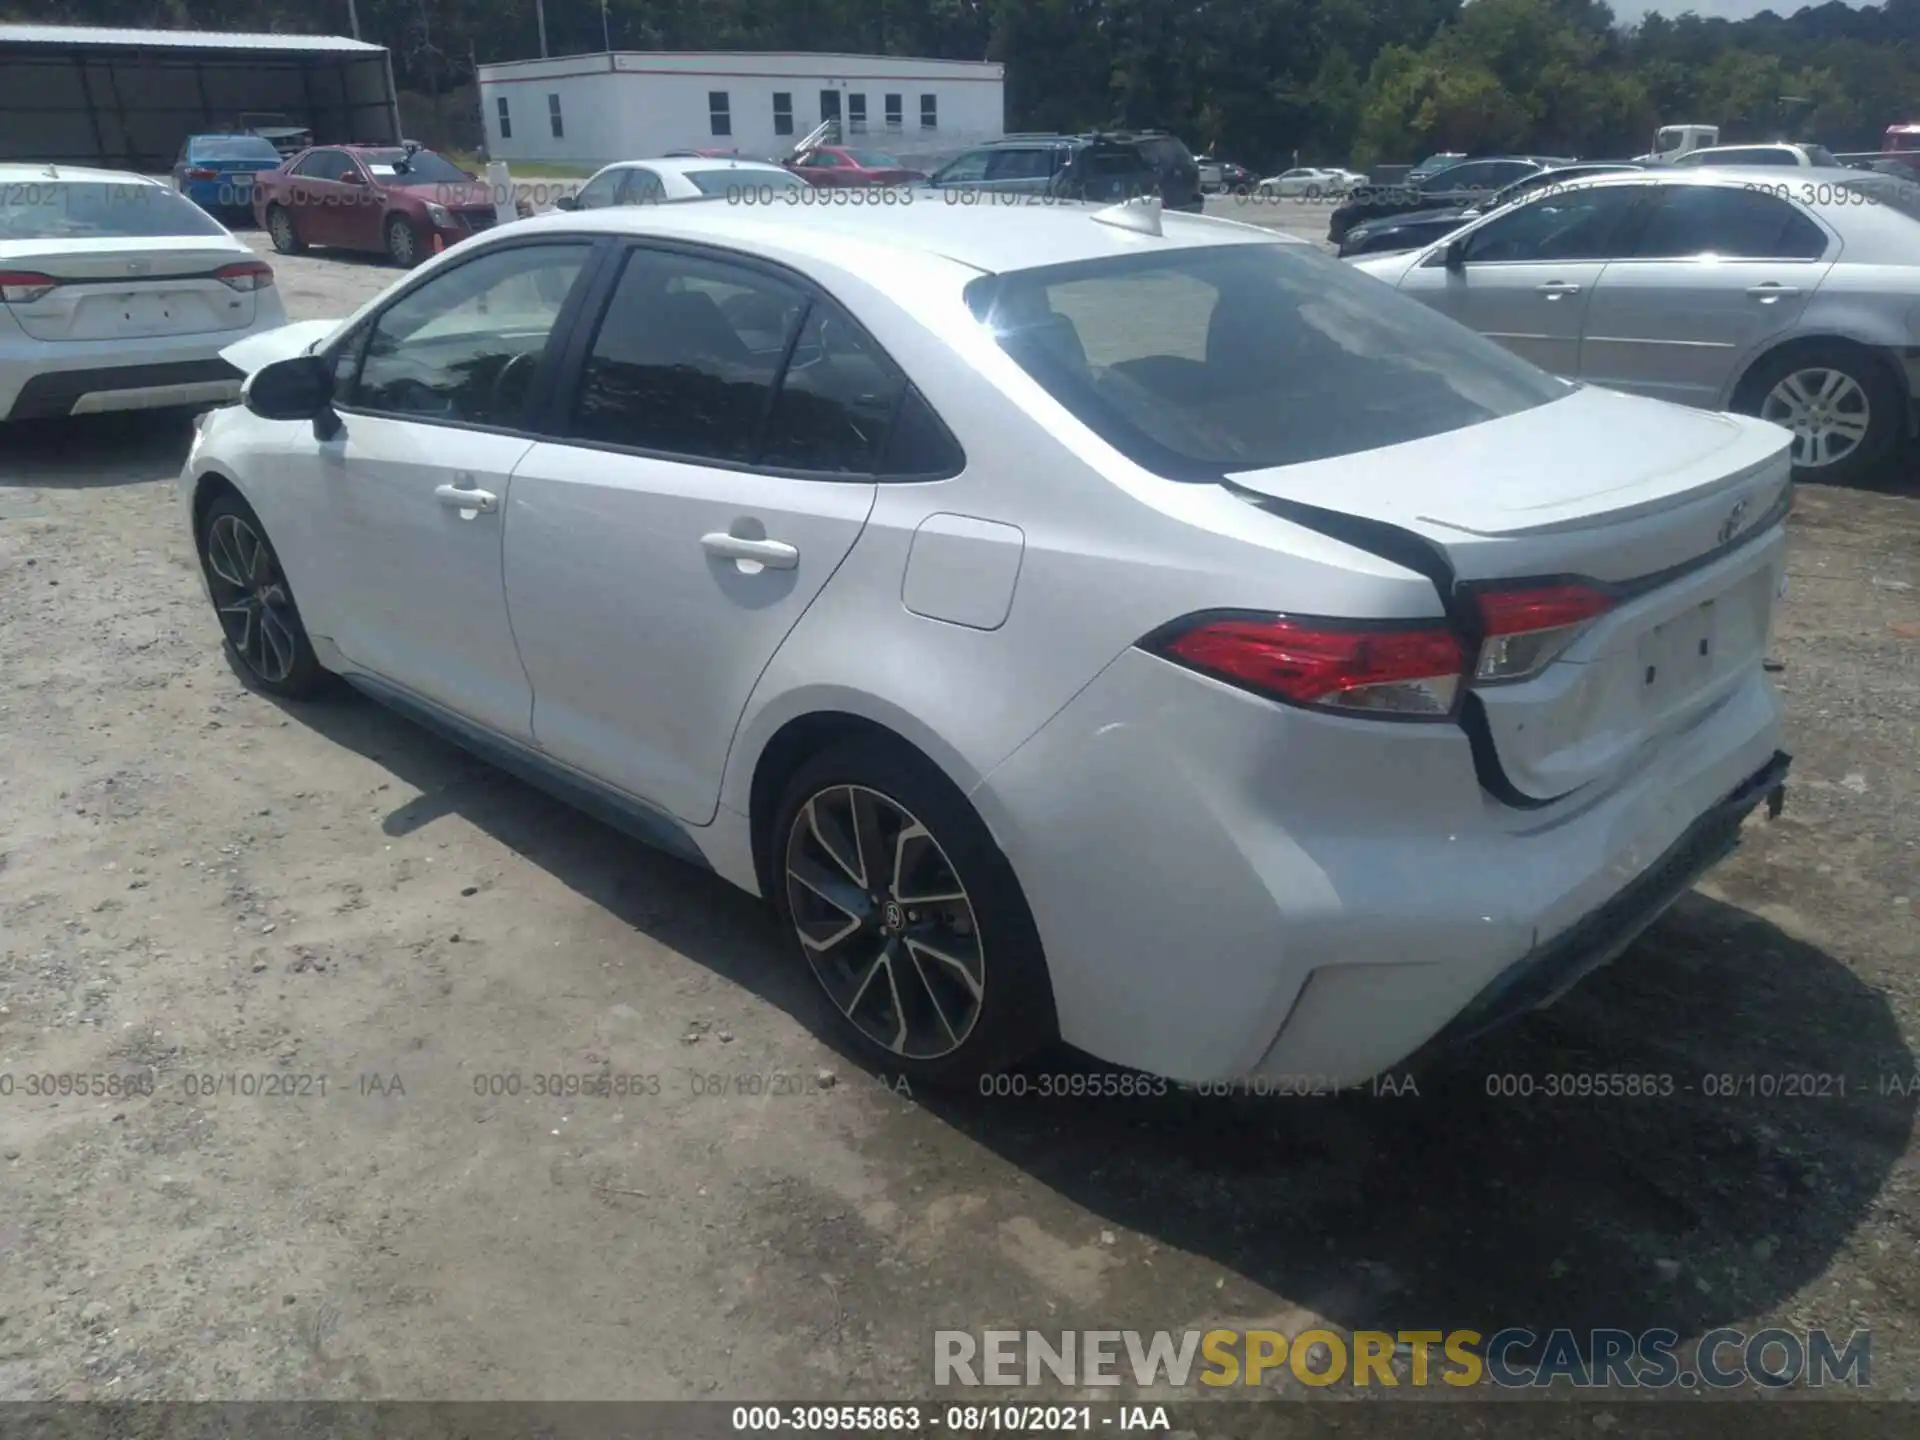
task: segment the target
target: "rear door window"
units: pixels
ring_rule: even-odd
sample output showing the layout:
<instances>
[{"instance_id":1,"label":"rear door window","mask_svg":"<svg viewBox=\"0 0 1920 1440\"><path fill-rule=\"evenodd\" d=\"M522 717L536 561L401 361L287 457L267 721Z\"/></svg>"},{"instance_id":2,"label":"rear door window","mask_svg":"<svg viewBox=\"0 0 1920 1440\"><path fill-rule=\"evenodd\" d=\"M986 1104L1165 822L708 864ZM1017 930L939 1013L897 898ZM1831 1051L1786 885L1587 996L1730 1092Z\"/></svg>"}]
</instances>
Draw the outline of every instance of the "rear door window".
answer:
<instances>
[{"instance_id":1,"label":"rear door window","mask_svg":"<svg viewBox=\"0 0 1920 1440\"><path fill-rule=\"evenodd\" d=\"M807 315L774 399L757 463L766 467L838 473L872 473L906 384L904 378L875 342L825 304L815 302Z\"/></svg>"},{"instance_id":2,"label":"rear door window","mask_svg":"<svg viewBox=\"0 0 1920 1440\"><path fill-rule=\"evenodd\" d=\"M966 290L969 304L1010 357L1080 420L1136 462L1171 479L1216 480L1223 474L1343 455L1432 436L1526 410L1565 396L1570 387L1439 313L1304 245L1275 242L1236 244L1096 260L981 277Z\"/></svg>"},{"instance_id":3,"label":"rear door window","mask_svg":"<svg viewBox=\"0 0 1920 1440\"><path fill-rule=\"evenodd\" d=\"M1759 190L1716 185L1678 184L1663 186L1633 252L1639 259L1671 259L1713 256L1743 259L1818 259L1827 250L1827 235L1821 228L1786 201Z\"/></svg>"},{"instance_id":4,"label":"rear door window","mask_svg":"<svg viewBox=\"0 0 1920 1440\"><path fill-rule=\"evenodd\" d=\"M1047 149L1036 147L1009 147L991 152L984 177L989 181L1046 179L1052 172L1051 154Z\"/></svg>"}]
</instances>

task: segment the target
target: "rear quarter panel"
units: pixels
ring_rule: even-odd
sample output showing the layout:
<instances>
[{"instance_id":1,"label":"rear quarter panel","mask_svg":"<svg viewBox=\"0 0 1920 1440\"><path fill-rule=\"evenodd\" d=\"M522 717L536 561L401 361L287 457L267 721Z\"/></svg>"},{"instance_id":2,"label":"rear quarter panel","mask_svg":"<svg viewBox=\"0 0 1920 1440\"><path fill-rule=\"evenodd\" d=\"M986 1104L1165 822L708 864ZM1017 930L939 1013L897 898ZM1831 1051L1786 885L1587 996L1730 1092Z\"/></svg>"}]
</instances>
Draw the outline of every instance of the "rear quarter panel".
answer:
<instances>
[{"instance_id":1,"label":"rear quarter panel","mask_svg":"<svg viewBox=\"0 0 1920 1440\"><path fill-rule=\"evenodd\" d=\"M898 361L953 430L967 453L967 468L951 481L882 484L869 522L845 562L769 664L743 714L723 786L722 804L747 814L757 758L783 724L813 710L843 710L877 721L917 744L964 790L973 787L1137 639L1184 613L1227 606L1363 615L1433 615L1438 602L1427 580L1255 509L1214 486L1182 486L1136 470L1085 431L999 350L961 303L959 288L970 275L947 261L924 257L818 274ZM936 514L1018 528L1024 545L1006 619L990 631L917 615L907 610L902 594L916 529Z\"/></svg>"}]
</instances>

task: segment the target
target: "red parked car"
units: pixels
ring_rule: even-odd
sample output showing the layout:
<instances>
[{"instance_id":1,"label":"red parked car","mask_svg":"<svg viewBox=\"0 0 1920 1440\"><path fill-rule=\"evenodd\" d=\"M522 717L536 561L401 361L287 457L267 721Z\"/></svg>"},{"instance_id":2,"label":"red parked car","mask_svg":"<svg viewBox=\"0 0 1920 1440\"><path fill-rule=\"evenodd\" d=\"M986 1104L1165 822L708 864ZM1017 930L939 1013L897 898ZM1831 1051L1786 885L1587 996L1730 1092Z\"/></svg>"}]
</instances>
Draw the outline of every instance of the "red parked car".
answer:
<instances>
[{"instance_id":1,"label":"red parked car","mask_svg":"<svg viewBox=\"0 0 1920 1440\"><path fill-rule=\"evenodd\" d=\"M382 253L404 268L497 223L493 194L477 177L430 150L409 144L401 146L332 145L311 147L288 159L280 168L257 175L252 188L254 215L281 254L294 254L315 245ZM532 212L523 199L516 204L521 216Z\"/></svg>"},{"instance_id":2,"label":"red parked car","mask_svg":"<svg viewBox=\"0 0 1920 1440\"><path fill-rule=\"evenodd\" d=\"M816 186L865 186L915 183L927 179L925 173L905 167L897 158L883 152L863 148L828 145L815 147L784 163L787 168Z\"/></svg>"}]
</instances>

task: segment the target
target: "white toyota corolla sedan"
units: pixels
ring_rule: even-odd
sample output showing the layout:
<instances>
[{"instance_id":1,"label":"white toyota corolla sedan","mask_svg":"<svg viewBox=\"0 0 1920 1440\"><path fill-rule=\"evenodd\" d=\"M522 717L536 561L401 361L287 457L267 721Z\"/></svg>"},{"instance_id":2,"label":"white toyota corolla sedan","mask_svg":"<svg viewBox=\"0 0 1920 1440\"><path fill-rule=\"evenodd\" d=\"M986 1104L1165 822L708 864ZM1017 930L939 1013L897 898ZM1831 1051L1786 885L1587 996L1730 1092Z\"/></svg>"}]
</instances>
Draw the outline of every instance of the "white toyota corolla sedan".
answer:
<instances>
[{"instance_id":1,"label":"white toyota corolla sedan","mask_svg":"<svg viewBox=\"0 0 1920 1440\"><path fill-rule=\"evenodd\" d=\"M285 320L271 268L196 205L159 181L129 173L61 167L0 164L0 421L109 411L226 402L237 397L242 376L219 353L241 336L280 326Z\"/></svg>"},{"instance_id":2,"label":"white toyota corolla sedan","mask_svg":"<svg viewBox=\"0 0 1920 1440\"><path fill-rule=\"evenodd\" d=\"M1621 950L1733 844L1748 812L1784 796L1780 706L1762 667L1786 546L1790 436L1772 425L1566 383L1302 242L1232 223L1129 207L751 206L717 202L547 215L479 237L429 262L345 322L295 325L227 352L249 375L244 404L207 417L184 469L182 504L232 661L263 692L304 698L334 677L773 902L803 963L876 1063L925 1079L972 1080L1060 1038L1100 1058L1179 1079L1351 1083L1545 1002Z\"/></svg>"}]
</instances>

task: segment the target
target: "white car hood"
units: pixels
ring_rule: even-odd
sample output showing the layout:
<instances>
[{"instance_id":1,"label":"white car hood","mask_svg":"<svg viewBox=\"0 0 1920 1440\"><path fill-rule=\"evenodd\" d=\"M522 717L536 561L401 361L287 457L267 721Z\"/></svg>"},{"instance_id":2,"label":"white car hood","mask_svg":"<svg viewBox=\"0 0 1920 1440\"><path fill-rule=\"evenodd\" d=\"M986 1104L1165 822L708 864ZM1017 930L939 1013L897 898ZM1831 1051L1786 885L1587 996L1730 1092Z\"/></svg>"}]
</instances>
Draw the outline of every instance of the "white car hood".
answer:
<instances>
[{"instance_id":1,"label":"white car hood","mask_svg":"<svg viewBox=\"0 0 1920 1440\"><path fill-rule=\"evenodd\" d=\"M293 323L248 337L220 351L221 358L248 376L270 364L311 350L338 330L343 320L329 319Z\"/></svg>"}]
</instances>

